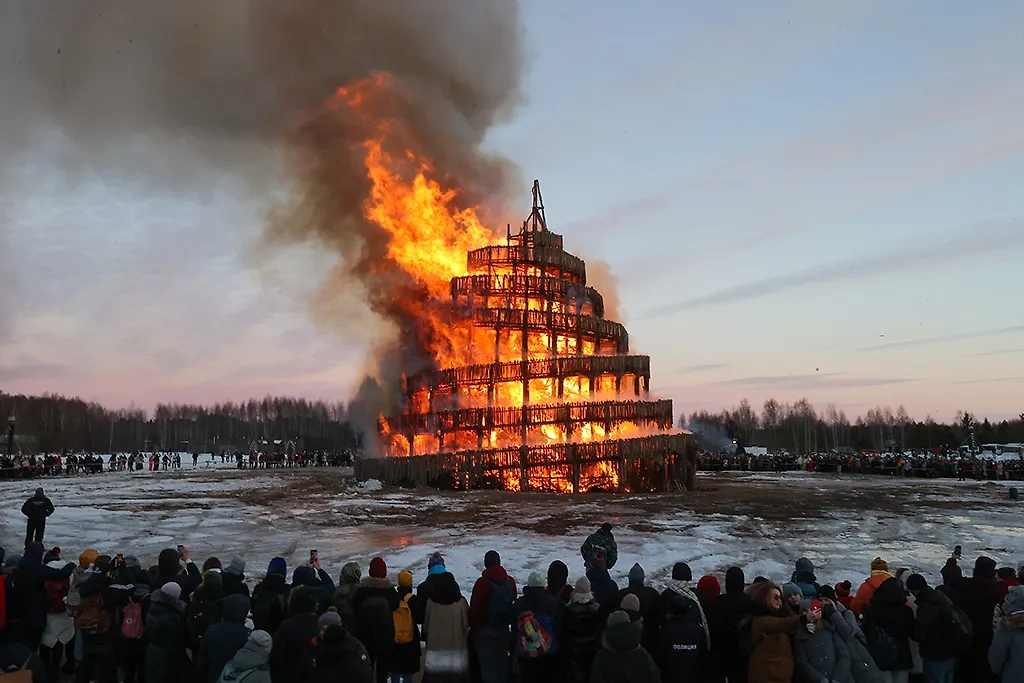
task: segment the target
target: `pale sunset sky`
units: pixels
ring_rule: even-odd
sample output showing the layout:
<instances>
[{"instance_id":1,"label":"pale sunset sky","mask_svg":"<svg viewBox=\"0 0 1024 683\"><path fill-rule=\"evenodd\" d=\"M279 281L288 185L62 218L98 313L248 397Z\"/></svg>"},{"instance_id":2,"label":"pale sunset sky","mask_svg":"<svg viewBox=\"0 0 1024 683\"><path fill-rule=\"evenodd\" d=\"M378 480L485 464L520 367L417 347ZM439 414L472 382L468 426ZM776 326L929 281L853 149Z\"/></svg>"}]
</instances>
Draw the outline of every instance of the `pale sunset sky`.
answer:
<instances>
[{"instance_id":1,"label":"pale sunset sky","mask_svg":"<svg viewBox=\"0 0 1024 683\"><path fill-rule=\"evenodd\" d=\"M525 102L510 122L492 131L487 146L513 159L522 168L524 218L533 177L541 179L550 229L564 235L567 251L609 263L634 351L652 356L652 392L675 400L676 413L728 407L747 397L757 408L766 398L838 405L852 417L876 405L905 406L913 417L949 420L961 408L996 419L1024 413L1024 3L1007 0L967 3L942 0L832 2L524 0L523 15L529 62ZM297 295L307 266L298 255L280 265L289 285L253 268L246 252L259 231L263 205L229 177L212 177L204 190L158 189L101 173L63 177L49 149L9 173L15 191L0 196L0 390L77 395L115 407L170 401L209 402L272 393L345 400L361 375L367 349L314 326ZM608 295L609 282L593 282Z\"/></svg>"}]
</instances>

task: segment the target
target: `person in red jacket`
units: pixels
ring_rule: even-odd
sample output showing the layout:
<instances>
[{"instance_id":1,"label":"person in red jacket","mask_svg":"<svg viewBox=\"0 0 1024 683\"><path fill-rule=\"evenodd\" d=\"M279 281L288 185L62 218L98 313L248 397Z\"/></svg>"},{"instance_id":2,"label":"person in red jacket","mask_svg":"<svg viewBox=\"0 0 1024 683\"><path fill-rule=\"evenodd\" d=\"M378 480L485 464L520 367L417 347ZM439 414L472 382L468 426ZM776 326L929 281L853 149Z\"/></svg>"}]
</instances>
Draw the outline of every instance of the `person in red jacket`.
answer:
<instances>
[{"instance_id":1,"label":"person in red jacket","mask_svg":"<svg viewBox=\"0 0 1024 683\"><path fill-rule=\"evenodd\" d=\"M517 588L515 582L501 565L501 559L496 551L491 550L485 554L484 568L472 591L469 610L469 620L471 636L480 670L480 679L485 683L507 683L510 675L510 656L511 630L513 611L512 606L517 597Z\"/></svg>"}]
</instances>

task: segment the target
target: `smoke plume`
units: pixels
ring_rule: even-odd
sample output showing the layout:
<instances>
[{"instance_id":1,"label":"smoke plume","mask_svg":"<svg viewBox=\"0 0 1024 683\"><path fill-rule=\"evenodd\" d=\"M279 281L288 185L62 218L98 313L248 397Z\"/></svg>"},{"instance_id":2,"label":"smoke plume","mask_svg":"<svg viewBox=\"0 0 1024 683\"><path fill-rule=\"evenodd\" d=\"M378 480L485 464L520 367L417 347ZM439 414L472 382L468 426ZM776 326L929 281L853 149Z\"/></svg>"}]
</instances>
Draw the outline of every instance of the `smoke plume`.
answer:
<instances>
[{"instance_id":1,"label":"smoke plume","mask_svg":"<svg viewBox=\"0 0 1024 683\"><path fill-rule=\"evenodd\" d=\"M310 310L322 318L349 307L338 299L370 296L371 307L397 331L398 347L393 344L377 358L380 372L391 379L418 366L401 352L410 312L386 303L413 296L415 287L403 273L381 266L387 235L362 217L361 207L369 188L360 145L372 131L367 127L384 119L392 121L391 140L432 160L434 176L459 189L461 203L488 201L498 207L515 172L510 163L482 152L481 145L490 127L508 117L520 100L524 58L518 0L174 0L62 0L57 3L15 0L0 4L0 155L12 164L56 143L58 164L73 175L79 164L171 187L226 173L250 183L254 198L267 202L268 219L259 239L268 247L316 242L339 254L339 265L323 283ZM381 72L391 76L374 105L372 120L357 116L336 97L338 88ZM285 169L288 187L268 187L269 168ZM362 387L360 395L388 395Z\"/></svg>"}]
</instances>

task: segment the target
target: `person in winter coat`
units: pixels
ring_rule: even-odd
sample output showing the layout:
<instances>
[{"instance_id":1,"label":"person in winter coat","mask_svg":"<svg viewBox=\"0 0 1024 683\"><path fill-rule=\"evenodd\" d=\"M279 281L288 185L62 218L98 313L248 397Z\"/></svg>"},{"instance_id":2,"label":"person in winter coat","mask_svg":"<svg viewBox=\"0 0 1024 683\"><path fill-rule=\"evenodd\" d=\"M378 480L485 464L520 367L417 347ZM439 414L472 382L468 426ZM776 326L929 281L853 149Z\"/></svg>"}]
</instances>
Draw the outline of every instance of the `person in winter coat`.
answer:
<instances>
[{"instance_id":1,"label":"person in winter coat","mask_svg":"<svg viewBox=\"0 0 1024 683\"><path fill-rule=\"evenodd\" d=\"M1024 683L1024 587L1016 586L1011 588L1003 604L1003 617L995 633L988 654L990 668L1002 683Z\"/></svg>"},{"instance_id":2,"label":"person in winter coat","mask_svg":"<svg viewBox=\"0 0 1024 683\"><path fill-rule=\"evenodd\" d=\"M885 581L876 588L864 613L864 623L866 632L869 628L878 628L885 632L896 646L896 660L889 664L876 659L881 669L890 673L890 680L894 683L908 683L913 664L910 647L910 639L914 631L915 621L913 613L907 601L907 596L902 584L898 579L892 578Z\"/></svg>"},{"instance_id":3,"label":"person in winter coat","mask_svg":"<svg viewBox=\"0 0 1024 683\"><path fill-rule=\"evenodd\" d=\"M944 630L951 616L953 605L947 596L931 587L921 574L912 574L907 581L907 588L916 601L917 609L912 639L918 643L925 683L952 683L956 661L954 656L958 653L949 651L944 636Z\"/></svg>"},{"instance_id":4,"label":"person in winter coat","mask_svg":"<svg viewBox=\"0 0 1024 683\"><path fill-rule=\"evenodd\" d=\"M154 590L160 588L166 583L172 581L178 583L181 587L181 598L184 602L189 600L193 591L201 584L203 578L199 569L191 560L189 551L187 547L183 547L180 555L178 549L170 548L162 550L158 557L158 567L157 574L151 585Z\"/></svg>"},{"instance_id":5,"label":"person in winter coat","mask_svg":"<svg viewBox=\"0 0 1024 683\"><path fill-rule=\"evenodd\" d=\"M348 562L343 567L339 578L339 582L332 597L331 603L342 618L343 624L350 635L356 632L355 612L352 607L352 599L359 587L361 579L361 570L357 562Z\"/></svg>"},{"instance_id":6,"label":"person in winter coat","mask_svg":"<svg viewBox=\"0 0 1024 683\"><path fill-rule=\"evenodd\" d=\"M368 654L360 641L349 634L342 624L329 625L320 636L315 653L315 662L306 683L371 683L373 679L373 669Z\"/></svg>"},{"instance_id":7,"label":"person in winter coat","mask_svg":"<svg viewBox=\"0 0 1024 683\"><path fill-rule=\"evenodd\" d=\"M547 583L546 590L548 594L560 600L563 604L567 605L570 601L572 594L572 587L568 583L569 570L566 564L559 560L555 560L549 566L547 573Z\"/></svg>"},{"instance_id":8,"label":"person in winter coat","mask_svg":"<svg viewBox=\"0 0 1024 683\"><path fill-rule=\"evenodd\" d=\"M812 561L807 558L799 558L795 564L795 570L791 578L791 582L797 585L801 590L803 599L811 600L817 598L819 586L814 571L815 569Z\"/></svg>"},{"instance_id":9,"label":"person in winter coat","mask_svg":"<svg viewBox=\"0 0 1024 683\"><path fill-rule=\"evenodd\" d=\"M245 623L250 607L249 599L245 595L234 594L224 597L221 601L220 609L221 621L209 626L202 639L197 658L197 666L208 683L215 683L225 666L248 641L250 632Z\"/></svg>"},{"instance_id":10,"label":"person in winter coat","mask_svg":"<svg viewBox=\"0 0 1024 683\"><path fill-rule=\"evenodd\" d=\"M857 590L850 607L856 616L861 617L866 609L870 601L875 590L883 583L894 576L889 572L888 563L880 557L876 557L871 563L870 568L870 576Z\"/></svg>"},{"instance_id":11,"label":"person in winter coat","mask_svg":"<svg viewBox=\"0 0 1024 683\"><path fill-rule=\"evenodd\" d=\"M218 679L218 683L271 683L269 657L273 642L272 637L267 632L260 630L254 630L249 636L246 642L235 654L229 663L225 666Z\"/></svg>"},{"instance_id":12,"label":"person in winter coat","mask_svg":"<svg viewBox=\"0 0 1024 683\"><path fill-rule=\"evenodd\" d=\"M752 604L750 616L741 623L741 634L748 629L752 652L749 658L747 679L749 683L791 683L795 667L791 637L808 623L820 621L820 613L813 610L799 615L791 615L784 609L781 589L776 584L766 581L751 586L750 595Z\"/></svg>"},{"instance_id":13,"label":"person in winter coat","mask_svg":"<svg viewBox=\"0 0 1024 683\"><path fill-rule=\"evenodd\" d=\"M75 611L76 628L79 632L81 659L77 668L76 679L84 683L95 676L102 683L116 681L116 657L115 646L118 641L119 624L117 616L127 603L134 589L131 585L114 584L112 576L113 566L110 556L100 555L94 564L94 571L79 587L81 602Z\"/></svg>"},{"instance_id":14,"label":"person in winter coat","mask_svg":"<svg viewBox=\"0 0 1024 683\"><path fill-rule=\"evenodd\" d=\"M273 635L287 616L288 599L290 588L286 580L287 568L285 560L280 557L275 557L270 561L265 578L253 588L251 605L253 625L256 630L262 630Z\"/></svg>"},{"instance_id":15,"label":"person in winter coat","mask_svg":"<svg viewBox=\"0 0 1024 683\"><path fill-rule=\"evenodd\" d=\"M704 632L705 648L710 649L713 645L710 634L710 627L707 615L709 610L708 606L703 602L703 598L694 590L692 583L692 572L689 566L683 562L678 562L673 566L672 577L667 583L667 588L661 593L661 603L666 607L674 601L681 599L690 601L694 610L688 612L691 619L696 619L698 624ZM678 605L676 611L681 611Z\"/></svg>"},{"instance_id":16,"label":"person in winter coat","mask_svg":"<svg viewBox=\"0 0 1024 683\"><path fill-rule=\"evenodd\" d=\"M311 559L308 563L293 570L292 581L292 587L304 586L315 590L318 601L316 615L324 614L330 606L335 590L335 585L328 573L321 568L319 559Z\"/></svg>"},{"instance_id":17,"label":"person in winter coat","mask_svg":"<svg viewBox=\"0 0 1024 683\"><path fill-rule=\"evenodd\" d=\"M602 638L602 647L595 656L589 679L591 683L661 683L661 677L658 668L650 654L642 646L640 640L640 632L630 623L629 616L621 611L615 611L608 617L607 626Z\"/></svg>"},{"instance_id":18,"label":"person in winter coat","mask_svg":"<svg viewBox=\"0 0 1024 683\"><path fill-rule=\"evenodd\" d=\"M822 605L822 619L827 619L831 627L843 640L850 654L851 664L851 673L856 683L889 683L890 679L888 672L882 672L877 666L867 647L867 642L856 616L848 609L828 595L824 595L820 598ZM824 616L827 610L829 616ZM822 589L822 593L828 592Z\"/></svg>"},{"instance_id":19,"label":"person in winter coat","mask_svg":"<svg viewBox=\"0 0 1024 683\"><path fill-rule=\"evenodd\" d=\"M794 657L796 665L796 680L802 683L855 683L851 667L851 655L845 641L835 630L830 621L830 617L835 613L835 606L829 605L822 610L823 618L817 622L808 622L803 629L797 631L793 639ZM817 600L807 600L804 608L809 609L816 606Z\"/></svg>"},{"instance_id":20,"label":"person in winter coat","mask_svg":"<svg viewBox=\"0 0 1024 683\"><path fill-rule=\"evenodd\" d=\"M146 607L151 590L149 574L140 567L137 557L125 556L123 566L115 571L112 577L115 584L131 587L128 603L121 608L121 637L114 638L114 649L117 665L124 673L124 683L142 683L145 673L144 668L145 654L147 645L144 631ZM133 629L129 622L135 619L142 629ZM131 637L132 632L139 637ZM127 626L128 634L123 631Z\"/></svg>"},{"instance_id":21,"label":"person in winter coat","mask_svg":"<svg viewBox=\"0 0 1024 683\"><path fill-rule=\"evenodd\" d=\"M388 663L388 667L393 683L412 683L413 675L419 672L421 657L421 634L420 630L413 619L412 630L412 640L406 643L399 643L397 632L394 648ZM398 582L399 610L403 609L403 602L408 608L408 601L412 598L413 584L413 575L408 571L403 571L398 574Z\"/></svg>"},{"instance_id":22,"label":"person in winter coat","mask_svg":"<svg viewBox=\"0 0 1024 683\"><path fill-rule=\"evenodd\" d=\"M362 581L352 600L352 604L356 617L356 636L365 647L375 671L377 683L384 683L387 679L388 671L387 662L394 648L394 640L395 634L393 612L399 607L399 599L397 591L387 576L386 562L381 557L374 557L369 566L369 576Z\"/></svg>"},{"instance_id":23,"label":"person in winter coat","mask_svg":"<svg viewBox=\"0 0 1024 683\"><path fill-rule=\"evenodd\" d=\"M306 586L301 586L292 589L289 594L288 617L282 622L273 635L273 645L271 649L269 661L272 680L303 683L303 674L308 672L307 667L310 651L319 632L318 619L316 613L318 598L318 589Z\"/></svg>"},{"instance_id":24,"label":"person in winter coat","mask_svg":"<svg viewBox=\"0 0 1024 683\"><path fill-rule=\"evenodd\" d=\"M719 670L726 676L730 683L744 683L746 679L746 668L737 650L737 637L740 623L751 607L750 597L745 593L745 577L742 569L738 567L730 567L725 574L725 591L715 602L708 615L711 644L711 655L718 663Z\"/></svg>"},{"instance_id":25,"label":"person in winter coat","mask_svg":"<svg viewBox=\"0 0 1024 683\"><path fill-rule=\"evenodd\" d=\"M836 597L836 601L842 605L845 609L851 609L854 599L851 594L852 590L852 585L850 581L843 581L835 584L834 589Z\"/></svg>"},{"instance_id":26,"label":"person in winter coat","mask_svg":"<svg viewBox=\"0 0 1024 683\"><path fill-rule=\"evenodd\" d=\"M701 609L699 601L687 596L684 591L666 590L662 598L666 607L666 617L656 635L656 645L651 653L660 668L662 679L667 682L682 683L689 681L702 681L710 678L704 674L709 670L709 632L705 629L704 614Z\"/></svg>"},{"instance_id":27,"label":"person in winter coat","mask_svg":"<svg viewBox=\"0 0 1024 683\"><path fill-rule=\"evenodd\" d=\"M560 601L546 593L544 577L538 572L532 572L522 594L513 605L513 635L515 642L514 650L523 679L539 683L556 682L560 674L561 657L560 644L565 611L565 607Z\"/></svg>"},{"instance_id":28,"label":"person in winter coat","mask_svg":"<svg viewBox=\"0 0 1024 683\"><path fill-rule=\"evenodd\" d=\"M696 587L696 592L710 611L721 594L721 585L716 577L712 575L704 575L698 581Z\"/></svg>"},{"instance_id":29,"label":"person in winter coat","mask_svg":"<svg viewBox=\"0 0 1024 683\"><path fill-rule=\"evenodd\" d=\"M628 586L619 592L620 608L624 598L628 595L635 595L639 602L639 614L643 621L642 643L648 652L653 652L656 642L657 631L664 619L664 608L662 604L661 596L655 588L645 585L645 572L642 566L637 563L630 570L628 576Z\"/></svg>"},{"instance_id":30,"label":"person in winter coat","mask_svg":"<svg viewBox=\"0 0 1024 683\"><path fill-rule=\"evenodd\" d=\"M42 543L45 532L46 519L54 513L55 509L49 498L45 496L43 488L37 488L34 495L24 502L21 510L27 521L25 547L33 542Z\"/></svg>"},{"instance_id":31,"label":"person in winter coat","mask_svg":"<svg viewBox=\"0 0 1024 683\"><path fill-rule=\"evenodd\" d=\"M423 683L463 683L468 679L469 663L467 640L469 625L469 608L453 575L444 570L443 557L440 563L435 563L430 569L435 572L418 589L417 597L426 597L425 601L422 633L425 643Z\"/></svg>"},{"instance_id":32,"label":"person in winter coat","mask_svg":"<svg viewBox=\"0 0 1024 683\"><path fill-rule=\"evenodd\" d=\"M50 580L44 583L47 601L46 624L41 638L40 655L45 663L52 681L58 680L65 651L69 651L69 662L73 662L74 658L70 645L75 640L75 629L73 619L68 611L64 597L69 590L70 577L62 579ZM59 560L54 560L47 563L49 568L61 570L65 569L65 564Z\"/></svg>"},{"instance_id":33,"label":"person in winter coat","mask_svg":"<svg viewBox=\"0 0 1024 683\"><path fill-rule=\"evenodd\" d=\"M505 683L510 678L510 631L513 615L513 604L518 597L516 583L501 565L500 555L492 550L486 553L484 559L484 569L474 585L469 606L469 621L473 643L483 683Z\"/></svg>"},{"instance_id":34,"label":"person in winter coat","mask_svg":"<svg viewBox=\"0 0 1024 683\"><path fill-rule=\"evenodd\" d=\"M415 622L422 625L424 622L427 603L441 592L448 592L452 584L458 587L453 575L450 579L444 575L448 573L443 555L439 552L434 552L428 560L428 576L417 588L416 593L409 603Z\"/></svg>"},{"instance_id":35,"label":"person in winter coat","mask_svg":"<svg viewBox=\"0 0 1024 683\"><path fill-rule=\"evenodd\" d=\"M24 641L34 650L38 648L46 625L47 617L46 592L45 587L46 581L65 579L71 575L75 568L75 563L68 563L57 569L44 565L42 559L45 551L41 543L31 542L27 546L24 554L18 563L18 574L16 588L10 592L12 607L16 607L20 612L15 615L21 622Z\"/></svg>"},{"instance_id":36,"label":"person in winter coat","mask_svg":"<svg viewBox=\"0 0 1024 683\"><path fill-rule=\"evenodd\" d=\"M594 598L589 580L582 576L576 583L569 605L567 606L562 638L564 679L573 683L586 683L589 679L593 660L601 646L600 637L604 627L600 615L600 607Z\"/></svg>"},{"instance_id":37,"label":"person in winter coat","mask_svg":"<svg viewBox=\"0 0 1024 683\"><path fill-rule=\"evenodd\" d=\"M193 593L187 604L185 615L189 636L189 649L194 657L200 651L205 634L211 626L221 621L222 617L221 609L222 605L221 600L224 596L221 574L217 571L208 571L204 577L202 583Z\"/></svg>"},{"instance_id":38,"label":"person in winter coat","mask_svg":"<svg viewBox=\"0 0 1024 683\"><path fill-rule=\"evenodd\" d=\"M150 596L149 609L146 618L146 634L148 642L145 661L146 683L178 683L182 678L186 661L187 633L184 614L186 605L180 600L182 590L180 584L169 581Z\"/></svg>"},{"instance_id":39,"label":"person in winter coat","mask_svg":"<svg viewBox=\"0 0 1024 683\"><path fill-rule=\"evenodd\" d=\"M250 590L248 586L245 582L245 574L246 564L244 559L237 557L233 557L226 569L222 570L223 591L225 596L236 595L243 595L248 599L250 596Z\"/></svg>"},{"instance_id":40,"label":"person in winter coat","mask_svg":"<svg viewBox=\"0 0 1024 683\"><path fill-rule=\"evenodd\" d=\"M586 576L591 584L594 595L602 610L602 616L605 620L611 612L617 610L621 601L619 597L619 587L609 574L604 557L601 553L595 553L590 559L586 572Z\"/></svg>"},{"instance_id":41,"label":"person in winter coat","mask_svg":"<svg viewBox=\"0 0 1024 683\"><path fill-rule=\"evenodd\" d=\"M796 584L791 582L782 585L782 592L784 604L784 608L791 614L800 614L800 606L804 599L801 588Z\"/></svg>"},{"instance_id":42,"label":"person in winter coat","mask_svg":"<svg viewBox=\"0 0 1024 683\"><path fill-rule=\"evenodd\" d=\"M601 555L604 568L613 569L617 561L617 545L612 532L613 526L606 522L594 533L587 538L581 547L581 553L585 567L589 569L592 565L592 560L595 555Z\"/></svg>"},{"instance_id":43,"label":"person in winter coat","mask_svg":"<svg viewBox=\"0 0 1024 683\"><path fill-rule=\"evenodd\" d=\"M996 563L993 559L983 556L976 559L972 578L964 578L957 563L957 556L952 556L942 570L944 584L948 586L959 595L960 601L959 605L971 621L974 633L973 643L970 649L958 657L957 671L966 676L973 676L972 683L993 683L999 679L991 670L988 659L988 653L993 637L992 615L996 606L1003 602L1002 587L996 576Z\"/></svg>"}]
</instances>

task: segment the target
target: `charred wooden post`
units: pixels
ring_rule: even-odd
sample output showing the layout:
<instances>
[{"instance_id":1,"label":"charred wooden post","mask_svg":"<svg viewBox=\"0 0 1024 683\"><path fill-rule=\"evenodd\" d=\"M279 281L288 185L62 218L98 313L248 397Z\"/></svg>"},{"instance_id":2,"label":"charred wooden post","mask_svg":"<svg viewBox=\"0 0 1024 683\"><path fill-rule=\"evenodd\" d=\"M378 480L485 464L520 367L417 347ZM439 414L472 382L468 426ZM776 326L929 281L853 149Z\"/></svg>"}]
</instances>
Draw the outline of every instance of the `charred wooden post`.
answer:
<instances>
[{"instance_id":1,"label":"charred wooden post","mask_svg":"<svg viewBox=\"0 0 1024 683\"><path fill-rule=\"evenodd\" d=\"M377 422L387 457L358 460L355 473L362 480L373 478L389 484L434 485L580 493L590 491L662 491L693 488L696 466L694 445L688 433L673 430L672 401L649 399L650 358L629 353L628 333L620 323L606 319L603 296L587 284L585 262L564 250L562 236L548 231L539 184L535 180L533 209L517 235L508 230L506 243L469 251L467 258L468 275L451 279L449 295L469 326L469 343L482 349L481 358L495 358L492 363L444 368L402 378L408 409L382 418Z\"/></svg>"}]
</instances>

